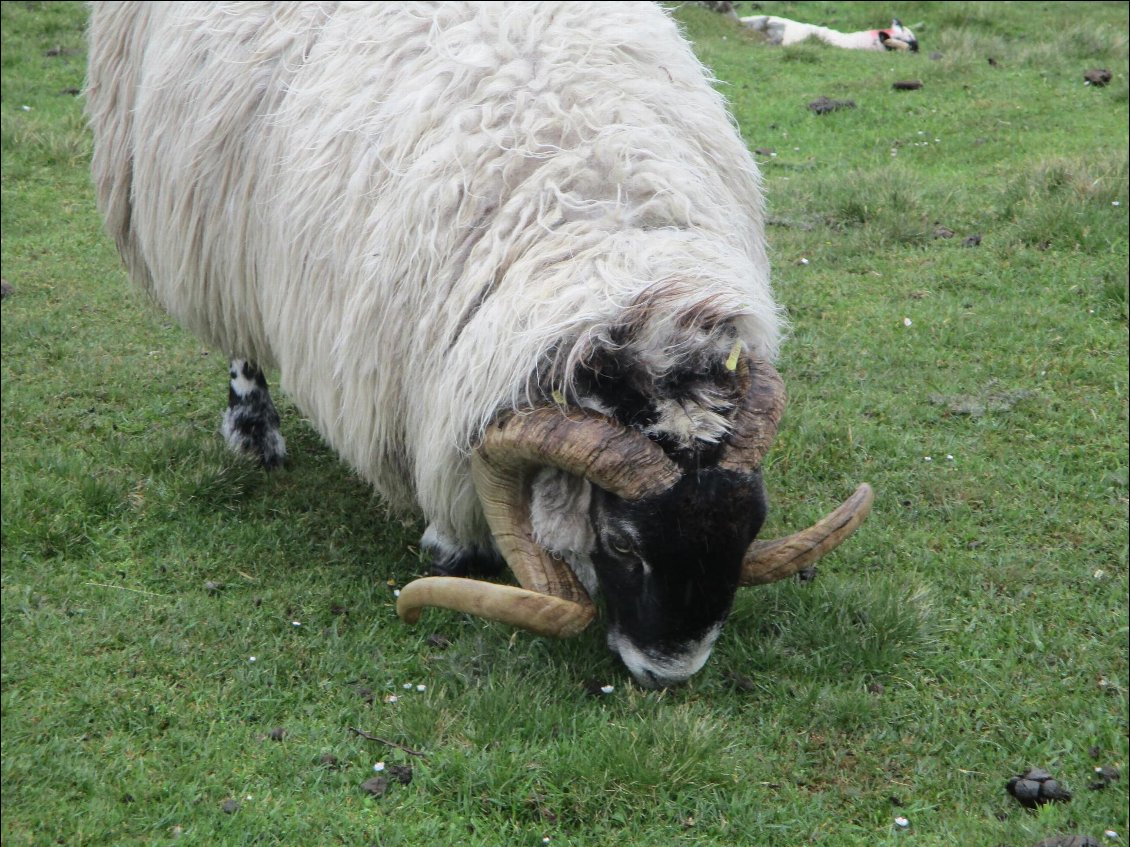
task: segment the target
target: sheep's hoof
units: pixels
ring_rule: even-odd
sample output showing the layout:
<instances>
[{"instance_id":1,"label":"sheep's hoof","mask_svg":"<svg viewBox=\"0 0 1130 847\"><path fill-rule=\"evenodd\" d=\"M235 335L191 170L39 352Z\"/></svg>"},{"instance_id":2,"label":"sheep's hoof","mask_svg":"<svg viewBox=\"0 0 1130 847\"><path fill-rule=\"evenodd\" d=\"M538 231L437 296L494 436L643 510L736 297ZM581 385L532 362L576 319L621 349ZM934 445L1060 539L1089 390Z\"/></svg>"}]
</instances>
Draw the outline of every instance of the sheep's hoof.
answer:
<instances>
[{"instance_id":1,"label":"sheep's hoof","mask_svg":"<svg viewBox=\"0 0 1130 847\"><path fill-rule=\"evenodd\" d=\"M261 419L248 417L244 408L236 406L225 411L221 428L221 432L228 446L233 452L254 458L266 469L271 470L282 466L286 458L286 449L285 440L277 426L272 426Z\"/></svg>"},{"instance_id":2,"label":"sheep's hoof","mask_svg":"<svg viewBox=\"0 0 1130 847\"><path fill-rule=\"evenodd\" d=\"M435 553L429 569L429 575L462 577L473 576L495 576L503 571L506 563L501 556L493 551L484 552L477 548L459 548L446 553Z\"/></svg>"}]
</instances>

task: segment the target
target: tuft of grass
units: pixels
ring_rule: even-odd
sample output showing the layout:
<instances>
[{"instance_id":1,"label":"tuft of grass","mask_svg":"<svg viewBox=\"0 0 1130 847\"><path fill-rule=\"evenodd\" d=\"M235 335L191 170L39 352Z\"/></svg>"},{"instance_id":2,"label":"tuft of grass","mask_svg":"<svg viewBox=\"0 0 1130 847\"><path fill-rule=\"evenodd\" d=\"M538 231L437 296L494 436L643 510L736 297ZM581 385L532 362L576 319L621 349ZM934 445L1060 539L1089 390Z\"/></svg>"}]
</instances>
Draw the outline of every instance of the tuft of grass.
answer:
<instances>
[{"instance_id":1,"label":"tuft of grass","mask_svg":"<svg viewBox=\"0 0 1130 847\"><path fill-rule=\"evenodd\" d=\"M857 170L834 178L817 188L816 196L825 207L824 224L833 229L843 230L859 227L868 228L859 236L875 247L911 246L925 242L932 232L931 217L925 206L913 174L903 168L897 166L878 169Z\"/></svg>"},{"instance_id":2,"label":"tuft of grass","mask_svg":"<svg viewBox=\"0 0 1130 847\"><path fill-rule=\"evenodd\" d=\"M1027 246L1052 247L1069 250L1116 254L1125 250L1128 171L1126 150L1106 155L1050 159L1033 163L1030 171L1015 177L1006 184L999 203L999 217L1011 225L1015 238Z\"/></svg>"}]
</instances>

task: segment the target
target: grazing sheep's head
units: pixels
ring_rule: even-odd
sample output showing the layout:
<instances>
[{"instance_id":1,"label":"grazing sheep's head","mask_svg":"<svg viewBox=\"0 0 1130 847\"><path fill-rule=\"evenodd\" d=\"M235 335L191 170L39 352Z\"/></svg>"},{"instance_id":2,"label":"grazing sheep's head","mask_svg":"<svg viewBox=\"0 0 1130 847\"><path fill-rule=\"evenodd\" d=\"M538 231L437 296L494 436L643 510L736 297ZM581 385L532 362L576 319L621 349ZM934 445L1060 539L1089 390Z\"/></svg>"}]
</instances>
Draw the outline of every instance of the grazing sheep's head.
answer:
<instances>
[{"instance_id":1,"label":"grazing sheep's head","mask_svg":"<svg viewBox=\"0 0 1130 847\"><path fill-rule=\"evenodd\" d=\"M900 21L896 18L889 29L878 30L879 41L886 50L919 52L919 45L911 30L902 25Z\"/></svg>"},{"instance_id":2,"label":"grazing sheep's head","mask_svg":"<svg viewBox=\"0 0 1130 847\"><path fill-rule=\"evenodd\" d=\"M662 687L685 681L705 664L739 586L771 582L796 573L844 540L867 515L872 494L866 485L827 518L801 533L773 541L754 541L767 513L760 469L784 408L784 388L777 373L768 363L735 358L733 379L736 390L727 436L702 455L668 450L639 428L593 410L548 406L511 415L488 429L475 453L472 464L476 489L495 542L523 588L448 577L422 578L402 589L397 611L411 623L425 606L442 606L513 624L541 634L564 638L582 631L596 614L591 595L601 588L608 617L608 644L643 687Z\"/></svg>"},{"instance_id":3,"label":"grazing sheep's head","mask_svg":"<svg viewBox=\"0 0 1130 847\"><path fill-rule=\"evenodd\" d=\"M698 671L706 661L728 615L739 583L745 552L764 521L766 506L760 475L716 468L688 471L670 489L634 502L595 487L593 493L591 513L595 539L591 560L605 601L608 646L616 653L641 685L657 688L682 682Z\"/></svg>"}]
</instances>

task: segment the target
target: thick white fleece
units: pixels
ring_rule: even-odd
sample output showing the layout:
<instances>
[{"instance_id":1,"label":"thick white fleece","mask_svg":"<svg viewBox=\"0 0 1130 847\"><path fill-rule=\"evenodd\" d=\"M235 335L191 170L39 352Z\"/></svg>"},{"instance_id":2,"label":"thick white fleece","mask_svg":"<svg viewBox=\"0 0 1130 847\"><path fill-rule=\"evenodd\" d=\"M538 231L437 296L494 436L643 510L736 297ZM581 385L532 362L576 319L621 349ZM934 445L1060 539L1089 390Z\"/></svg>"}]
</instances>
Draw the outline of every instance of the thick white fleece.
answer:
<instances>
[{"instance_id":1,"label":"thick white fleece","mask_svg":"<svg viewBox=\"0 0 1130 847\"><path fill-rule=\"evenodd\" d=\"M99 203L135 281L184 325L227 353L279 368L282 385L330 444L395 506L417 510L454 538L474 542L488 535L469 481L469 452L480 430L501 411L570 387L572 376L594 348L620 345L661 376L699 345L730 346L729 326L755 355L774 358L782 323L769 286L759 174L711 80L667 12L650 3L129 3L93 4L87 107L95 137L94 171Z\"/></svg>"}]
</instances>

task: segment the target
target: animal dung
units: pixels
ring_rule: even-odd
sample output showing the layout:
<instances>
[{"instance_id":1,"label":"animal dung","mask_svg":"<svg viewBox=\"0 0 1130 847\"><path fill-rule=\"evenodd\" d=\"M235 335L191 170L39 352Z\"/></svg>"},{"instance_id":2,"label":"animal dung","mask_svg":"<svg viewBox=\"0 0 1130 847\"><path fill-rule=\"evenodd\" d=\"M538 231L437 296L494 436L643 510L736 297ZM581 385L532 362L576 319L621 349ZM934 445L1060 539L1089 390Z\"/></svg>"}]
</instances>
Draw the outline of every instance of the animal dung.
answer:
<instances>
[{"instance_id":1,"label":"animal dung","mask_svg":"<svg viewBox=\"0 0 1130 847\"><path fill-rule=\"evenodd\" d=\"M411 783L413 778L413 768L409 765L394 765L388 767L387 772L390 778L397 780L400 784L407 785Z\"/></svg>"},{"instance_id":2,"label":"animal dung","mask_svg":"<svg viewBox=\"0 0 1130 847\"><path fill-rule=\"evenodd\" d=\"M381 797L387 792L389 784L388 779L382 776L367 779L361 786L362 790L374 797Z\"/></svg>"},{"instance_id":3,"label":"animal dung","mask_svg":"<svg viewBox=\"0 0 1130 847\"><path fill-rule=\"evenodd\" d=\"M1027 808L1034 808L1052 802L1068 802L1073 795L1046 771L1034 767L1026 772L1010 779L1006 786L1006 791Z\"/></svg>"},{"instance_id":4,"label":"animal dung","mask_svg":"<svg viewBox=\"0 0 1130 847\"><path fill-rule=\"evenodd\" d=\"M1120 779L1120 773L1118 769L1110 766L1094 767L1094 772L1096 779L1087 786L1092 790L1104 790L1110 783ZM1102 571L1096 571L1095 576L1098 577Z\"/></svg>"},{"instance_id":5,"label":"animal dung","mask_svg":"<svg viewBox=\"0 0 1130 847\"><path fill-rule=\"evenodd\" d=\"M923 82L920 80L905 80L892 83L892 88L895 90L905 91L918 90L923 87Z\"/></svg>"},{"instance_id":6,"label":"animal dung","mask_svg":"<svg viewBox=\"0 0 1130 847\"><path fill-rule=\"evenodd\" d=\"M825 114L844 109L852 109L856 108L856 103L852 100L848 99L844 100L835 100L822 96L813 101L808 104L809 109L819 115Z\"/></svg>"},{"instance_id":7,"label":"animal dung","mask_svg":"<svg viewBox=\"0 0 1130 847\"><path fill-rule=\"evenodd\" d=\"M374 797L381 797L387 792L391 784L390 780L394 780L401 785L407 785L411 783L413 778L413 768L408 765L390 765L386 768L384 762L379 762L380 770L388 775L375 776L363 782L361 786L362 790Z\"/></svg>"},{"instance_id":8,"label":"animal dung","mask_svg":"<svg viewBox=\"0 0 1130 847\"><path fill-rule=\"evenodd\" d=\"M1103 68L1095 68L1087 71L1084 75L1085 83L1091 85L1101 87L1105 86L1111 82L1112 78L1112 74L1110 70Z\"/></svg>"}]
</instances>

